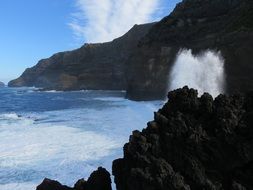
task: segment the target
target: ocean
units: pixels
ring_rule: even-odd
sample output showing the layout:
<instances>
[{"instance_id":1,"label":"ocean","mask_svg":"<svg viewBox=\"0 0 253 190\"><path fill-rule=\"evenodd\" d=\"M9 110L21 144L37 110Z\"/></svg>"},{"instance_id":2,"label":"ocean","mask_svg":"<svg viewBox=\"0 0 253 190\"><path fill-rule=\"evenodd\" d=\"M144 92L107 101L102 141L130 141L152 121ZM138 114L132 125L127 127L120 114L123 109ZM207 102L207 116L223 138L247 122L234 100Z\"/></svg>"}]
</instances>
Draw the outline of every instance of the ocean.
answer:
<instances>
[{"instance_id":1,"label":"ocean","mask_svg":"<svg viewBox=\"0 0 253 190\"><path fill-rule=\"evenodd\" d=\"M51 91L45 92L41 92L34 88L0 88L0 190L7 190L13 189L18 190L35 190L37 185L42 182L45 177L59 181L63 184L73 186L76 181L81 178L87 178L93 170L97 169L98 165L106 168L111 172L112 160L122 157L122 148L125 143L128 142L129 136L133 130L145 128L147 122L153 120L153 112L157 110L163 103L162 101L140 102L131 101L124 98L126 92L116 91L93 91L61 92Z\"/></svg>"}]
</instances>

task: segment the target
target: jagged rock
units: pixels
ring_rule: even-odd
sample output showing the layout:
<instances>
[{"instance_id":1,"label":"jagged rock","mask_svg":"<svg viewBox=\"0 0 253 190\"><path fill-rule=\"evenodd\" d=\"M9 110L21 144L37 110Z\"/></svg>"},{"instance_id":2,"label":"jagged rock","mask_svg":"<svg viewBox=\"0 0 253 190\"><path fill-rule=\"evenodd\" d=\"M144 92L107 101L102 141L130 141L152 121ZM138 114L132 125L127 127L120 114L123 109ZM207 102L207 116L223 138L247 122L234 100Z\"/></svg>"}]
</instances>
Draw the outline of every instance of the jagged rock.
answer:
<instances>
[{"instance_id":1,"label":"jagged rock","mask_svg":"<svg viewBox=\"0 0 253 190\"><path fill-rule=\"evenodd\" d=\"M199 98L196 90L186 87L168 93L169 100L159 111L155 113L154 121L148 123L148 127L141 132L134 131L130 138L128 143L124 145L124 157L113 162L113 174L115 177L115 182L118 190L191 190L249 190L253 189L253 92L245 95L236 95L230 96L220 95L214 100L207 92Z\"/></svg>"},{"instance_id":2,"label":"jagged rock","mask_svg":"<svg viewBox=\"0 0 253 190\"><path fill-rule=\"evenodd\" d=\"M52 180L45 178L47 179L44 179L42 183L35 189L38 190L72 190L74 189L63 185L57 181Z\"/></svg>"},{"instance_id":3,"label":"jagged rock","mask_svg":"<svg viewBox=\"0 0 253 190\"><path fill-rule=\"evenodd\" d=\"M110 174L106 169L99 167L97 171L95 171L92 173L87 181L87 190L112 190L111 185L111 181Z\"/></svg>"},{"instance_id":4,"label":"jagged rock","mask_svg":"<svg viewBox=\"0 0 253 190\"><path fill-rule=\"evenodd\" d=\"M76 190L86 190L87 188L87 181L83 180L85 179L81 179L79 180L75 183L74 188Z\"/></svg>"},{"instance_id":5,"label":"jagged rock","mask_svg":"<svg viewBox=\"0 0 253 190\"><path fill-rule=\"evenodd\" d=\"M74 188L68 187L63 185L56 181L48 179L44 179L42 183L38 186L36 190L112 190L111 186L111 182L110 173L105 169L101 167L99 167L98 170L94 171L90 176L86 182L84 179L82 179L78 180L74 186Z\"/></svg>"}]
</instances>

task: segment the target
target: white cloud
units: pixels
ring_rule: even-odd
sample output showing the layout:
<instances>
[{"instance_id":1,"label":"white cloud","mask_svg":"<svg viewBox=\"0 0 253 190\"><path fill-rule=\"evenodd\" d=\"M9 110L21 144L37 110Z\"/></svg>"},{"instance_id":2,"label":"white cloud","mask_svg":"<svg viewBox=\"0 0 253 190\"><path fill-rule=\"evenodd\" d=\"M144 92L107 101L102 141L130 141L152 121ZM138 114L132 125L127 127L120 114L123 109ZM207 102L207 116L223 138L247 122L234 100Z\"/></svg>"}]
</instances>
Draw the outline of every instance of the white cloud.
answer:
<instances>
[{"instance_id":1,"label":"white cloud","mask_svg":"<svg viewBox=\"0 0 253 190\"><path fill-rule=\"evenodd\" d=\"M149 22L154 21L152 17L158 9L161 0L102 0L76 0L77 12L73 14L73 18L71 23L69 24L73 31L76 36L77 37L89 43L102 42L110 41L122 35L128 31L134 24L140 24Z\"/></svg>"}]
</instances>

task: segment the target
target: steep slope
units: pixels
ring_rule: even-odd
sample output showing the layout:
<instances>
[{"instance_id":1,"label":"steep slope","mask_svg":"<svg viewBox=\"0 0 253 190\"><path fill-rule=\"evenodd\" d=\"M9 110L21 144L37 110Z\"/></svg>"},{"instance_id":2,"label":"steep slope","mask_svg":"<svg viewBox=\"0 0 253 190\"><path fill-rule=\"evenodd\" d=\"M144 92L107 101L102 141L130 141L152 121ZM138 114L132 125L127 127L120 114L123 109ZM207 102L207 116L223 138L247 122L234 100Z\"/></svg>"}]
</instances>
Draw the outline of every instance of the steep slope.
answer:
<instances>
[{"instance_id":1,"label":"steep slope","mask_svg":"<svg viewBox=\"0 0 253 190\"><path fill-rule=\"evenodd\" d=\"M92 89L107 90L126 90L126 83L124 69L125 71L125 62L132 52L136 49L138 41L143 37L154 24L155 23L150 24L140 25L136 25L127 33L123 36L110 42L98 44L86 44L77 50L59 53L56 54L49 58L39 61L37 65L28 69L17 79L10 82L8 85L12 87L29 86L41 87L46 89L67 90Z\"/></svg>"},{"instance_id":2,"label":"steep slope","mask_svg":"<svg viewBox=\"0 0 253 190\"><path fill-rule=\"evenodd\" d=\"M128 98L138 100L164 98L166 94L169 85L168 76L178 51L182 48L192 49L195 54L209 49L213 50L220 51L225 60L226 84L226 92L231 93L236 91L240 91L244 92L253 88L253 45L253 0L184 0L179 3L171 14L163 19L153 27L140 43L139 48L134 53L128 61L127 82L128 80Z\"/></svg>"}]
</instances>

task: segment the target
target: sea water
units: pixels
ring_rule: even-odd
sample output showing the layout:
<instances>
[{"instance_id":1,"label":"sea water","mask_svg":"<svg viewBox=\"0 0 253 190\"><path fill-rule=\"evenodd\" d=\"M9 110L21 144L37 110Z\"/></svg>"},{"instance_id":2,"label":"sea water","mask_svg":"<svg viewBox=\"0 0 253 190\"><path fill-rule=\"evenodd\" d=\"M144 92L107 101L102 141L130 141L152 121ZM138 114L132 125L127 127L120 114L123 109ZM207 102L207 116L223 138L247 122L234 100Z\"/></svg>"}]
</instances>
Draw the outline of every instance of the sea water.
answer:
<instances>
[{"instance_id":1,"label":"sea water","mask_svg":"<svg viewBox=\"0 0 253 190\"><path fill-rule=\"evenodd\" d=\"M124 99L125 92L113 91L90 91L68 92L57 92L53 91L45 92L41 92L33 88L0 88L0 190L7 190L13 189L18 190L34 190L36 187L45 177L60 181L62 183L71 186L80 178L87 178L91 172L99 166L103 166L111 172L112 160L122 157L122 146L127 142L132 131L137 129L140 130L145 127L147 122L153 119L153 112L163 105L161 101L147 102L136 102Z\"/></svg>"}]
</instances>

